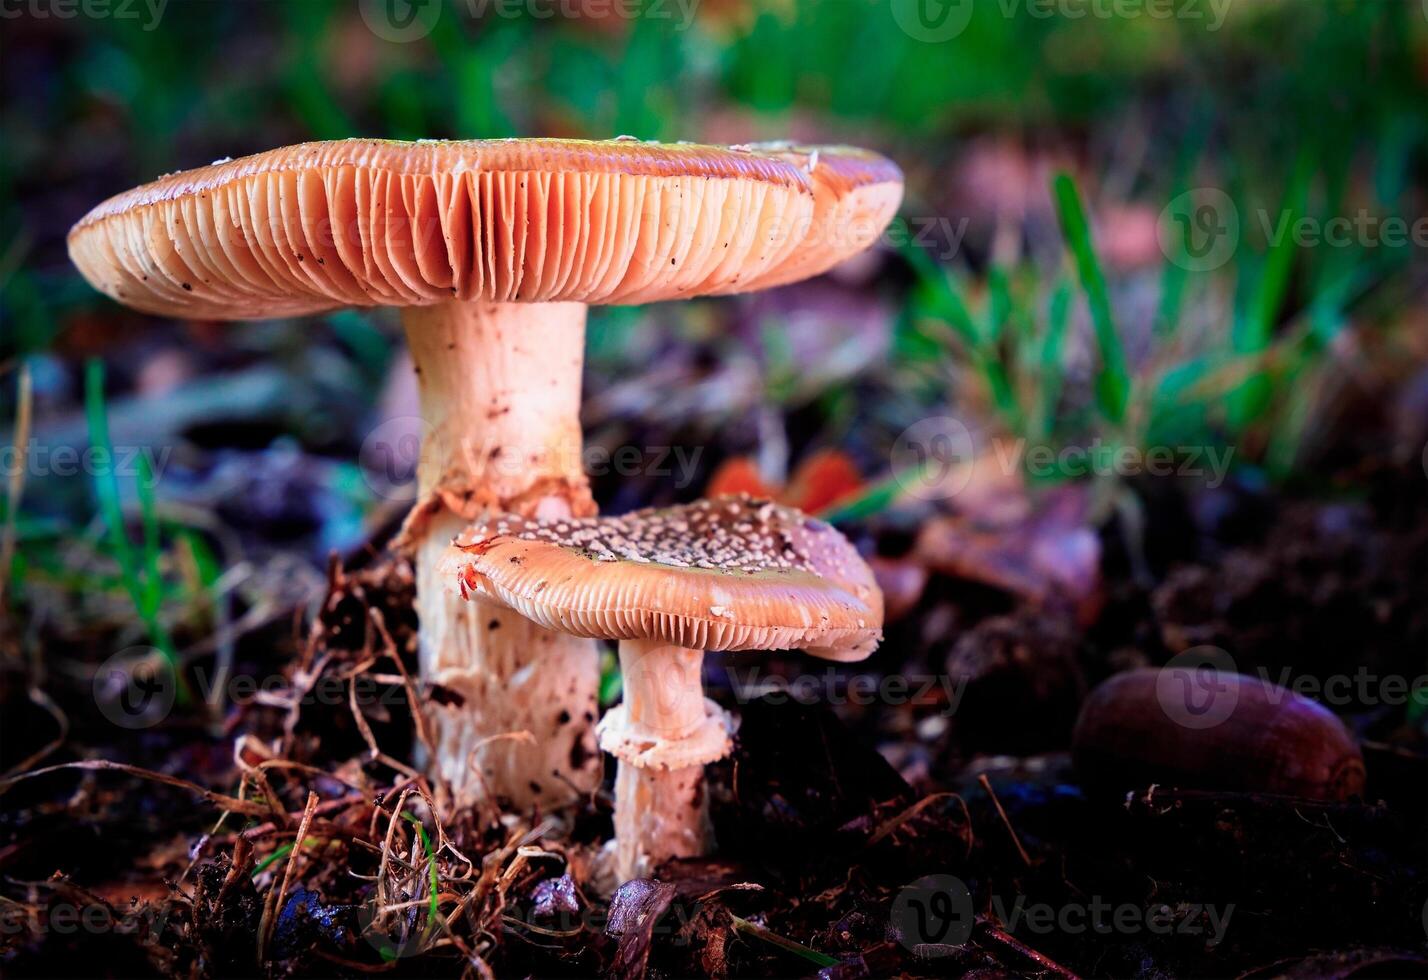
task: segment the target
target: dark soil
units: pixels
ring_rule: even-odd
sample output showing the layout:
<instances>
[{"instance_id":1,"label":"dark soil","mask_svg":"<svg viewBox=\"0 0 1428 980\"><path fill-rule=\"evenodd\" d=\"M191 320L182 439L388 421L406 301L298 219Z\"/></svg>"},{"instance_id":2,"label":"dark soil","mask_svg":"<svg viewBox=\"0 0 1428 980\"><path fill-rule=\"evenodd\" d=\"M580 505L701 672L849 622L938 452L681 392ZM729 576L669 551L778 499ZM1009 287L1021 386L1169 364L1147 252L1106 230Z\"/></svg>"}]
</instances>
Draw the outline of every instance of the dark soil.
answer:
<instances>
[{"instance_id":1,"label":"dark soil","mask_svg":"<svg viewBox=\"0 0 1428 980\"><path fill-rule=\"evenodd\" d=\"M7 785L0 817L0 875L26 900L4 904L3 962L11 975L170 975L335 974L658 975L1213 975L1392 976L1424 973L1428 866L1422 721L1387 695L1387 679L1421 677L1428 640L1428 514L1419 504L1421 473L1380 471L1357 499L1271 499L1236 488L1187 496L1173 486L1146 487L1152 523L1135 562L1114 525L1105 531L1100 610L1089 621L1055 602L1034 604L986 586L936 576L872 661L825 675L795 657L712 666L709 687L742 715L735 756L710 770L710 793L720 849L714 858L665 866L656 882L630 882L607 905L586 881L592 851L609 832L608 797L601 795L561 824L446 813L405 770L418 748L403 672L414 669L411 569L379 553L330 573L329 592L310 631L283 618L240 638L235 671L285 676L283 688L214 717L180 709L164 725L126 734L94 719L89 685L12 666L0 677L1 764L9 771L43 748L67 716L71 735L43 764L102 757L227 792L245 771L245 811L218 818L232 800L115 772L65 770ZM1070 764L1070 734L1085 692L1109 674L1212 644L1241 670L1319 689L1365 746L1367 798L1325 801L1087 778ZM413 829L418 821L434 841L449 934L427 927L422 871L425 852ZM389 900L414 895L404 912L374 917L373 882L382 861L392 860ZM858 534L894 552L904 550L906 530L872 524ZM906 682L862 705L851 679ZM385 692L354 715L345 692L354 682ZM752 688L751 683L814 677L817 687ZM311 842L294 862L290 845L305 822ZM389 825L397 825L390 859L382 852Z\"/></svg>"}]
</instances>

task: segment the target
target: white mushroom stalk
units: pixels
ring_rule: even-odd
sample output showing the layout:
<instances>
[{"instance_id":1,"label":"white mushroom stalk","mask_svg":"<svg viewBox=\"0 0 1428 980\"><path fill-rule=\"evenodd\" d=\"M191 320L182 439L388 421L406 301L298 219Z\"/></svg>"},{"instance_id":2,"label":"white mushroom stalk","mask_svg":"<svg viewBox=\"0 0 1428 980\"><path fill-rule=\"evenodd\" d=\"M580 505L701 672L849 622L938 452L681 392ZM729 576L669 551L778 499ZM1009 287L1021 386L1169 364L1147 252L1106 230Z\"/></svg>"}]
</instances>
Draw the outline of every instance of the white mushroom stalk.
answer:
<instances>
[{"instance_id":1,"label":"white mushroom stalk","mask_svg":"<svg viewBox=\"0 0 1428 980\"><path fill-rule=\"evenodd\" d=\"M599 727L601 748L619 759L615 785L615 871L620 881L646 876L668 859L705 855L711 849L712 839L703 767L729 755L731 720L717 704L704 698L702 680L703 651L648 639L620 641L619 651L624 701L605 716Z\"/></svg>"},{"instance_id":2,"label":"white mushroom stalk","mask_svg":"<svg viewBox=\"0 0 1428 980\"><path fill-rule=\"evenodd\" d=\"M429 764L459 802L467 805L490 794L522 806L592 790L600 769L590 726L597 714L598 660L593 641L543 629L498 604L461 602L438 578L437 561L470 519L483 513L506 512L532 517L586 516L595 510L581 463L580 397L586 306L577 303L499 304L460 301L403 310L403 320L418 379L425 430L418 472L421 505L404 531L415 552L421 676L460 700L445 697L428 705L435 745Z\"/></svg>"}]
</instances>

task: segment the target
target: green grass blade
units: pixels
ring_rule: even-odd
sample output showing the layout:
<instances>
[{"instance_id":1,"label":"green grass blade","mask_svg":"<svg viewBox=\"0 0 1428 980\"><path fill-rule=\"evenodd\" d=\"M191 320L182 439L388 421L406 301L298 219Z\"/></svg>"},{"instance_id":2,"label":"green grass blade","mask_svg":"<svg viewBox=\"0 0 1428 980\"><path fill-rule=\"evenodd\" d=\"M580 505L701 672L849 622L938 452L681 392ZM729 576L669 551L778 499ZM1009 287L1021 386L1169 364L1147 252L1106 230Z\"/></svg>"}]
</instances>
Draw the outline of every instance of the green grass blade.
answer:
<instances>
[{"instance_id":1,"label":"green grass blade","mask_svg":"<svg viewBox=\"0 0 1428 980\"><path fill-rule=\"evenodd\" d=\"M732 923L737 931L758 939L799 957L822 968L837 966L839 961L832 957L776 934L763 927L737 916L731 916Z\"/></svg>"},{"instance_id":2,"label":"green grass blade","mask_svg":"<svg viewBox=\"0 0 1428 980\"><path fill-rule=\"evenodd\" d=\"M290 854L293 848L293 843L286 843L277 848L274 852L266 857L256 865L249 877L255 878L268 868Z\"/></svg>"},{"instance_id":3,"label":"green grass blade","mask_svg":"<svg viewBox=\"0 0 1428 980\"><path fill-rule=\"evenodd\" d=\"M1312 158L1306 153L1300 153L1285 193L1277 225L1278 236L1271 239L1248 310L1237 319L1232 340L1234 351L1239 354L1257 354L1268 347L1287 296L1289 280L1297 247L1291 230L1304 212ZM1262 415L1271 401L1273 390L1272 380L1264 372L1257 372L1232 394L1227 405L1229 422L1233 431L1240 431Z\"/></svg>"},{"instance_id":4,"label":"green grass blade","mask_svg":"<svg viewBox=\"0 0 1428 980\"><path fill-rule=\"evenodd\" d=\"M1188 255L1183 238L1177 235L1175 243L1177 256L1164 262L1161 280L1160 297L1155 320L1154 332L1158 338L1171 338L1178 328L1188 274Z\"/></svg>"},{"instance_id":5,"label":"green grass blade","mask_svg":"<svg viewBox=\"0 0 1428 980\"><path fill-rule=\"evenodd\" d=\"M1123 349L1113 321L1106 282L1094 249L1090 230L1080 195L1072 177L1063 171L1053 179L1053 193L1064 238L1073 255L1082 287L1087 299L1101 360L1101 368L1096 380L1096 394L1102 410L1111 421L1118 423L1124 419L1130 393L1130 378Z\"/></svg>"},{"instance_id":6,"label":"green grass blade","mask_svg":"<svg viewBox=\"0 0 1428 980\"><path fill-rule=\"evenodd\" d=\"M942 267L937 264L927 252L915 243L914 236L903 217L898 216L889 231L894 241L898 242L900 250L912 267L932 309L938 317L945 320L965 344L974 349L981 347L982 339L965 299Z\"/></svg>"},{"instance_id":7,"label":"green grass blade","mask_svg":"<svg viewBox=\"0 0 1428 980\"><path fill-rule=\"evenodd\" d=\"M982 335L989 344L997 344L1001 338L1003 329L1012 312L1013 304L1008 277L1005 270L1001 266L994 264L988 269L986 278L988 298L985 324Z\"/></svg>"},{"instance_id":8,"label":"green grass blade","mask_svg":"<svg viewBox=\"0 0 1428 980\"><path fill-rule=\"evenodd\" d=\"M265 870L289 855L295 846L290 842L282 845L256 865L250 875L254 879ZM302 846L306 848L314 847L320 842L320 838L305 837L302 842Z\"/></svg>"},{"instance_id":9,"label":"green grass blade","mask_svg":"<svg viewBox=\"0 0 1428 980\"><path fill-rule=\"evenodd\" d=\"M1022 413L1016 400L1015 393L1004 363L996 355L995 350L977 355L977 361L992 396L993 402L1001 416L1007 429L1014 434L1021 434L1024 429Z\"/></svg>"},{"instance_id":10,"label":"green grass blade","mask_svg":"<svg viewBox=\"0 0 1428 980\"><path fill-rule=\"evenodd\" d=\"M149 562L148 554L153 554L151 575L145 575L126 532L104 396L104 365L99 359L91 359L86 363L85 386L85 411L91 446L102 462L94 476L94 485L110 546L120 570L121 581L146 629L150 640L167 662L177 681L177 703L185 707L191 700L180 666L174 643L160 620L158 600L149 598L159 587L157 551L157 522L152 513L152 495L146 505L150 512L145 515L145 564ZM140 474L149 472L146 465Z\"/></svg>"},{"instance_id":11,"label":"green grass blade","mask_svg":"<svg viewBox=\"0 0 1428 980\"><path fill-rule=\"evenodd\" d=\"M1284 391L1285 406L1276 413L1276 423L1265 451L1265 467L1273 479L1281 482L1292 472L1298 460L1301 446L1309 427L1321 381L1320 373L1311 367L1312 355L1301 352L1296 364L1286 371L1280 386Z\"/></svg>"},{"instance_id":12,"label":"green grass blade","mask_svg":"<svg viewBox=\"0 0 1428 980\"><path fill-rule=\"evenodd\" d=\"M994 286L985 326L979 327L966 299L954 280L921 248L916 245L905 221L900 216L892 233L915 272L931 313L946 323L967 348L991 395L994 403L1008 428L1017 434L1023 429L1022 415L1005 365L1000 358L996 343L1012 304L1006 276L1000 275L1000 287Z\"/></svg>"},{"instance_id":13,"label":"green grass blade","mask_svg":"<svg viewBox=\"0 0 1428 980\"><path fill-rule=\"evenodd\" d=\"M902 474L895 474L867 486L857 494L819 512L815 516L831 524L843 524L863 520L882 512L894 505L903 492Z\"/></svg>"},{"instance_id":14,"label":"green grass blade","mask_svg":"<svg viewBox=\"0 0 1428 980\"><path fill-rule=\"evenodd\" d=\"M1038 378L1040 405L1037 415L1038 423L1037 438L1045 439L1055 431L1064 372L1062 357L1070 310L1072 292L1070 284L1062 278L1053 290L1048 305L1047 328L1041 344Z\"/></svg>"},{"instance_id":15,"label":"green grass blade","mask_svg":"<svg viewBox=\"0 0 1428 980\"><path fill-rule=\"evenodd\" d=\"M622 693L622 676L620 672L618 660L615 654L605 649L601 654L600 663L599 704L606 708L613 706L618 700Z\"/></svg>"},{"instance_id":16,"label":"green grass blade","mask_svg":"<svg viewBox=\"0 0 1428 980\"><path fill-rule=\"evenodd\" d=\"M1287 232L1270 242L1265 262L1248 317L1236 339L1238 351L1247 352L1262 350L1268 343L1287 294L1289 277L1296 249L1294 235ZM1286 191L1282 209L1284 228L1292 228L1304 210L1309 176L1309 156L1301 153Z\"/></svg>"},{"instance_id":17,"label":"green grass blade","mask_svg":"<svg viewBox=\"0 0 1428 980\"><path fill-rule=\"evenodd\" d=\"M1277 413L1265 452L1266 468L1275 479L1284 480L1291 475L1299 461L1301 446L1312 425L1326 360L1325 352L1338 334L1349 325L1350 319L1346 311L1352 301L1377 280L1373 268L1352 269L1339 279L1327 285L1310 304L1308 312L1308 330L1294 348L1292 366L1278 381L1276 387L1284 394L1284 408Z\"/></svg>"},{"instance_id":18,"label":"green grass blade","mask_svg":"<svg viewBox=\"0 0 1428 980\"><path fill-rule=\"evenodd\" d=\"M201 536L188 528L181 528L178 532L180 540L187 551L190 559L198 574L198 583L201 590L206 593L211 591L222 574L222 568L213 550Z\"/></svg>"},{"instance_id":19,"label":"green grass blade","mask_svg":"<svg viewBox=\"0 0 1428 980\"><path fill-rule=\"evenodd\" d=\"M33 384L29 363L21 361L18 372L15 411L11 448L15 456L5 482L5 496L0 501L0 609L10 611L5 600L10 594L10 584L19 580L15 558L17 554L16 544L20 510L25 480L25 467L22 462L28 449L33 411Z\"/></svg>"},{"instance_id":20,"label":"green grass blade","mask_svg":"<svg viewBox=\"0 0 1428 980\"><path fill-rule=\"evenodd\" d=\"M156 509L153 484L154 478L151 466L146 455L141 452L138 457L138 479L137 493L140 504L143 535L143 556L145 612L150 616L156 616L162 603L162 579L160 571L160 532Z\"/></svg>"},{"instance_id":21,"label":"green grass blade","mask_svg":"<svg viewBox=\"0 0 1428 980\"><path fill-rule=\"evenodd\" d=\"M1004 269L994 265L987 273L988 294L987 313L981 335L984 341L976 352L977 363L992 396L993 402L1009 431L1019 435L1023 433L1024 427L1022 412L1017 402L1007 363L1001 355L1008 321L1015 309L1009 279Z\"/></svg>"},{"instance_id":22,"label":"green grass blade","mask_svg":"<svg viewBox=\"0 0 1428 980\"><path fill-rule=\"evenodd\" d=\"M102 465L94 475L94 485L110 546L119 565L125 586L138 609L144 609L143 594L131 545L125 532L117 475L112 465ZM93 451L104 460L112 462L113 454L103 390L104 382L104 365L97 359L90 359L86 365L85 388L85 407L89 438Z\"/></svg>"},{"instance_id":23,"label":"green grass blade","mask_svg":"<svg viewBox=\"0 0 1428 980\"><path fill-rule=\"evenodd\" d=\"M439 909L439 878L434 850L430 838L421 821L411 814L401 813L402 817L414 825L417 830L429 863L429 917L427 925L428 930L433 928L440 918Z\"/></svg>"}]
</instances>

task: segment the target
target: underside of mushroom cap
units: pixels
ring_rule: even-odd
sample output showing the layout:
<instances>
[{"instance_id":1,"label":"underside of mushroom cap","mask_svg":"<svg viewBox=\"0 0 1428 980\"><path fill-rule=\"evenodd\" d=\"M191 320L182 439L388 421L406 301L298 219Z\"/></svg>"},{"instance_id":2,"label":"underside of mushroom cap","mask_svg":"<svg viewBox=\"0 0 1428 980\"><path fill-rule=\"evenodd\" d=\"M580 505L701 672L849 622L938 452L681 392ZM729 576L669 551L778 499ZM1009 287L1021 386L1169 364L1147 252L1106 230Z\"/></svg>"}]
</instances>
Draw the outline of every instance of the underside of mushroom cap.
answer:
<instances>
[{"instance_id":1,"label":"underside of mushroom cap","mask_svg":"<svg viewBox=\"0 0 1428 980\"><path fill-rule=\"evenodd\" d=\"M813 275L866 247L889 221L901 196L901 173L878 155L848 148L722 147L615 140L394 141L353 139L292 146L171 175L109 199L85 216L69 233L70 257L93 285L128 306L165 315L220 319L254 319L351 306L418 306L447 301L628 303L742 291ZM855 213L865 216L856 234L832 234Z\"/></svg>"},{"instance_id":2,"label":"underside of mushroom cap","mask_svg":"<svg viewBox=\"0 0 1428 980\"><path fill-rule=\"evenodd\" d=\"M817 275L872 245L886 228L901 202L903 193L903 176L896 164L881 155L853 146L812 146L777 142L752 144L749 149L792 162L809 175L814 194L814 212L802 244L784 260L749 283L742 284L741 290L760 289L795 282Z\"/></svg>"},{"instance_id":3,"label":"underside of mushroom cap","mask_svg":"<svg viewBox=\"0 0 1428 980\"><path fill-rule=\"evenodd\" d=\"M640 510L623 516L543 521L500 515L475 523L458 537L444 565L464 596L476 595L511 607L539 625L575 635L611 639L655 639L698 650L800 649L833 660L859 660L870 654L881 637L882 599L870 570L845 538L829 525L772 502L734 495L667 509Z\"/></svg>"}]
</instances>

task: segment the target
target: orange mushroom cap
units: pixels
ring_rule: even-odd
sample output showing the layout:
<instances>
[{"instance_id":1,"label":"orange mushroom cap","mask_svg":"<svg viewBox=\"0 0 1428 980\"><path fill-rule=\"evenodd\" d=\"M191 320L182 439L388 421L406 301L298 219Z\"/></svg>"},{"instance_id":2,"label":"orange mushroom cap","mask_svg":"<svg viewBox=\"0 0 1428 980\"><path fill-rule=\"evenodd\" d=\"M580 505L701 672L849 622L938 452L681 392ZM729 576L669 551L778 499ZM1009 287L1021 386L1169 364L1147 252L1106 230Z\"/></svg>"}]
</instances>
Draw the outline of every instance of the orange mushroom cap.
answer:
<instances>
[{"instance_id":1,"label":"orange mushroom cap","mask_svg":"<svg viewBox=\"0 0 1428 980\"><path fill-rule=\"evenodd\" d=\"M533 139L407 142L359 139L301 144L167 176L107 200L79 221L68 235L71 258L94 287L129 306L164 315L221 319L253 319L351 306L421 306L445 301L631 303L763 288L817 274L869 246L884 229L902 198L902 175L894 164L879 155L849 147L802 148L780 143L732 147L648 143L623 138L607 141Z\"/></svg>"},{"instance_id":2,"label":"orange mushroom cap","mask_svg":"<svg viewBox=\"0 0 1428 980\"><path fill-rule=\"evenodd\" d=\"M744 496L729 496L672 508L639 510L622 516L540 521L499 514L475 523L456 539L446 563L463 595L478 595L511 608L544 627L578 636L625 640L652 639L698 650L803 649L814 655L844 661L864 659L881 639L882 598L871 571L848 541L832 527L791 508Z\"/></svg>"}]
</instances>

